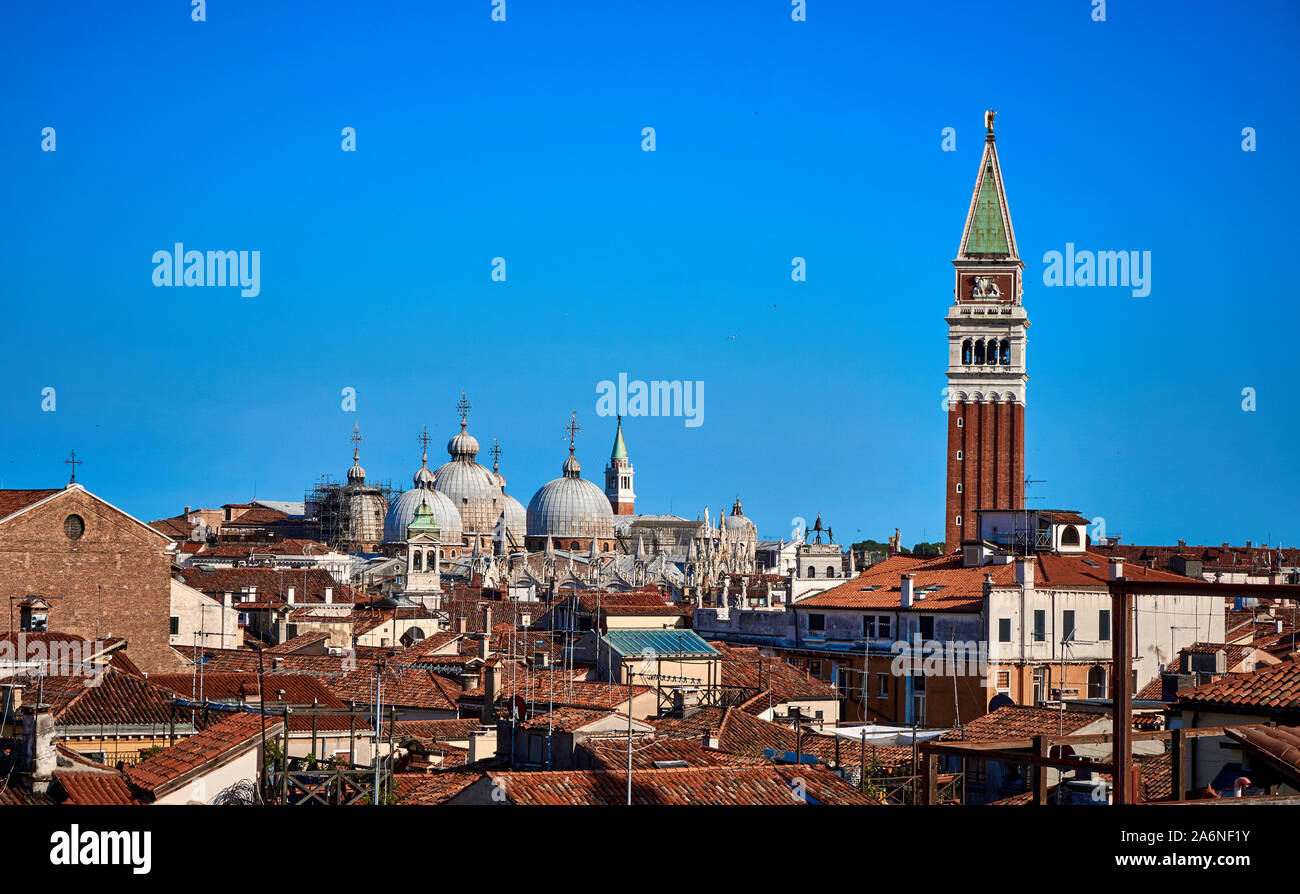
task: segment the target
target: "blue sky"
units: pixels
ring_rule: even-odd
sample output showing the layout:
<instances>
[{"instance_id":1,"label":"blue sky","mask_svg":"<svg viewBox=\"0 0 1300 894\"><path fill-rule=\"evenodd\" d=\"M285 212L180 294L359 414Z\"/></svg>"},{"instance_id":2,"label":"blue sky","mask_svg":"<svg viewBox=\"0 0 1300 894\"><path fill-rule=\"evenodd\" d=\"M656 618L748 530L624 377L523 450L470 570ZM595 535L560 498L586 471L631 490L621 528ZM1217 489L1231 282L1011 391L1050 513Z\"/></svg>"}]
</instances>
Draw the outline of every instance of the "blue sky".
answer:
<instances>
[{"instance_id":1,"label":"blue sky","mask_svg":"<svg viewBox=\"0 0 1300 894\"><path fill-rule=\"evenodd\" d=\"M1133 542L1300 541L1295 524L1294 271L1297 267L1296 64L1300 14L1294 4L1108 3L1107 22L1092 22L1088 1L884 4L809 0L807 22L791 22L787 0L694 3L507 1L507 22L491 22L489 0L430 4L213 2L197 24L185 4L7 4L0 16L0 238L7 337L0 358L0 486L47 488L67 481L63 458L75 446L87 487L145 519L248 498L297 499L319 473L344 474L356 421L369 474L408 487L426 422L440 447L457 428L454 406L463 388L474 405L470 428L485 446L499 438L510 492L523 501L560 470L568 414L578 409L583 474L601 483L615 420L595 417L596 382L618 376L705 382L704 425L688 429L680 418L632 418L625 426L641 511L694 515L740 496L765 537L789 536L792 517L822 514L842 541L902 531L905 543L942 539L946 325L954 257L981 150L983 109L996 106L999 148L1025 274L1030 320L1027 440L1031 506L1077 508ZM191 248L261 251L261 294L247 299L231 288L154 288L152 254L180 240ZM1044 287L1044 251L1085 248L1152 252L1153 292L1140 300L1124 289ZM342 127L356 127L358 152L340 151ZM807 258L808 281L791 282L792 257ZM942 128L957 128L957 152L941 152ZM491 281L491 258L506 258L507 282ZM1242 128L1256 128L1258 152L1242 152ZM342 388L357 389L357 412L341 411ZM640 151L644 126L656 128L656 152ZM45 126L56 127L56 152L40 151ZM42 412L42 388L56 388L56 411ZM1245 387L1256 388L1256 411L1241 410Z\"/></svg>"}]
</instances>

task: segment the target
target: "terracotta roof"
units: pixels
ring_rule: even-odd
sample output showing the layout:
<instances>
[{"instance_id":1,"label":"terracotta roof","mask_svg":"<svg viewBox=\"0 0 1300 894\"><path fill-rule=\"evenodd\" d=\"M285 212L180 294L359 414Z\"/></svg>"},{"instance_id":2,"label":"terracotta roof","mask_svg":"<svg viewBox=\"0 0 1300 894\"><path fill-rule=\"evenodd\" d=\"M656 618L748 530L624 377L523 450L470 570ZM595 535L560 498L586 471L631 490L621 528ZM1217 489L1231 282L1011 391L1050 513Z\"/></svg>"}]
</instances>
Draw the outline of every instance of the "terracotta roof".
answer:
<instances>
[{"instance_id":1,"label":"terracotta roof","mask_svg":"<svg viewBox=\"0 0 1300 894\"><path fill-rule=\"evenodd\" d=\"M143 803L131 788L125 775L118 772L72 771L57 770L54 776L65 797L60 803L80 806L87 805L138 805Z\"/></svg>"},{"instance_id":2,"label":"terracotta roof","mask_svg":"<svg viewBox=\"0 0 1300 894\"><path fill-rule=\"evenodd\" d=\"M100 677L75 677L47 678L45 682L45 701L51 705L56 725L62 727L87 726L162 726L182 718L173 705L167 704L173 694L152 681L110 668ZM98 679L97 685L86 685Z\"/></svg>"},{"instance_id":3,"label":"terracotta roof","mask_svg":"<svg viewBox=\"0 0 1300 894\"><path fill-rule=\"evenodd\" d=\"M767 763L764 759L704 747L702 743L690 739L658 737L652 739L633 739L633 770L656 769L656 762L683 761L692 767L731 766L761 766ZM587 753L596 769L616 770L627 767L627 738L603 737L598 739L587 739L578 747Z\"/></svg>"},{"instance_id":4,"label":"terracotta roof","mask_svg":"<svg viewBox=\"0 0 1300 894\"><path fill-rule=\"evenodd\" d=\"M632 803L647 805L755 805L788 806L814 804L871 804L875 802L829 771L812 766L790 767L718 767L642 770L632 772ZM525 805L622 805L627 800L627 773L614 771L542 771L538 772L489 772L490 777L511 803Z\"/></svg>"},{"instance_id":5,"label":"terracotta roof","mask_svg":"<svg viewBox=\"0 0 1300 894\"><path fill-rule=\"evenodd\" d=\"M268 704L278 702L301 708L316 707L338 709L348 706L317 678L303 675L270 673L263 676L261 690ZM203 673L201 694L206 700L231 704L259 704L259 681L256 673ZM184 673L180 674L154 674L149 680L186 699L194 698L199 690L197 674ZM358 718L353 727L348 717L341 715L316 715L315 728L320 732L370 728L364 718ZM310 731L314 726L311 715L290 712L289 727L292 732Z\"/></svg>"},{"instance_id":6,"label":"terracotta roof","mask_svg":"<svg viewBox=\"0 0 1300 894\"><path fill-rule=\"evenodd\" d=\"M485 773L475 770L451 770L451 771L427 773L405 773L393 774L398 804L430 806L441 804L458 794L471 784L482 778Z\"/></svg>"},{"instance_id":7,"label":"terracotta roof","mask_svg":"<svg viewBox=\"0 0 1300 894\"><path fill-rule=\"evenodd\" d=\"M1287 775L1292 786L1300 782L1300 727L1270 727L1255 726L1229 728L1224 731L1228 737L1242 744L1254 755L1264 759L1267 764Z\"/></svg>"},{"instance_id":8,"label":"terracotta roof","mask_svg":"<svg viewBox=\"0 0 1300 894\"><path fill-rule=\"evenodd\" d=\"M720 707L705 706L687 710L682 718L665 716L650 718L646 721L656 728L656 735L702 740L707 736L715 739L728 709Z\"/></svg>"},{"instance_id":9,"label":"terracotta roof","mask_svg":"<svg viewBox=\"0 0 1300 894\"><path fill-rule=\"evenodd\" d=\"M913 600L912 609L930 611L978 611L982 603L985 574L992 574L997 586L1010 586L1014 584L1014 565L990 565L966 568L959 552L936 557L892 556L870 567L846 582L793 604L795 608L901 608L900 576L906 572L915 575L913 583L914 594L925 593L925 598Z\"/></svg>"},{"instance_id":10,"label":"terracotta roof","mask_svg":"<svg viewBox=\"0 0 1300 894\"><path fill-rule=\"evenodd\" d=\"M241 712L231 716L196 735L183 740L155 755L127 769L126 773L133 785L155 799L192 773L210 764L218 765L256 746L263 734L261 714ZM282 725L267 718L265 734L269 740L279 733Z\"/></svg>"},{"instance_id":11,"label":"terracotta roof","mask_svg":"<svg viewBox=\"0 0 1300 894\"><path fill-rule=\"evenodd\" d=\"M728 708L718 734L718 744L721 749L737 754L764 757L767 750L782 754L786 752L815 756L824 763L834 762L838 742L841 760L847 760L851 754L856 754L853 743L847 740L841 742L836 736L805 732L798 736L794 728L762 720L740 709Z\"/></svg>"},{"instance_id":12,"label":"terracotta roof","mask_svg":"<svg viewBox=\"0 0 1300 894\"><path fill-rule=\"evenodd\" d=\"M1267 712L1300 712L1300 663L1285 661L1279 664L1263 668L1253 673L1230 674L1220 679L1178 692L1179 704L1215 706L1250 709Z\"/></svg>"},{"instance_id":13,"label":"terracotta roof","mask_svg":"<svg viewBox=\"0 0 1300 894\"><path fill-rule=\"evenodd\" d=\"M807 671L796 668L783 658L764 656L757 647L736 646L718 641L710 641L710 645L722 653L721 682L724 687L735 687L751 690L755 693L743 707L753 713L760 713L770 704L777 705L796 698L811 699L838 700L840 696L833 686L810 676Z\"/></svg>"},{"instance_id":14,"label":"terracotta roof","mask_svg":"<svg viewBox=\"0 0 1300 894\"><path fill-rule=\"evenodd\" d=\"M573 732L595 721L614 716L615 712L605 709L599 709L568 707L561 707L552 711L536 714L518 724L521 728L533 730L551 730L562 733Z\"/></svg>"},{"instance_id":15,"label":"terracotta roof","mask_svg":"<svg viewBox=\"0 0 1300 894\"><path fill-rule=\"evenodd\" d=\"M952 729L940 736L940 741L988 741L1031 738L1036 735L1054 735L1063 729L1066 735L1104 718L1106 715L1085 712L1065 711L1044 707L1005 705L966 724L963 729Z\"/></svg>"},{"instance_id":16,"label":"terracotta roof","mask_svg":"<svg viewBox=\"0 0 1300 894\"><path fill-rule=\"evenodd\" d=\"M365 599L364 594L336 581L328 570L320 568L281 569L255 566L227 568L185 567L178 574L183 583L216 598L227 592L233 593L237 603L242 590L251 587L256 587L255 599L262 603L269 597L282 602L287 599L289 587L295 589L294 602L299 603L323 603L325 588L332 588L332 602L347 605ZM201 555L195 560L201 563Z\"/></svg>"},{"instance_id":17,"label":"terracotta roof","mask_svg":"<svg viewBox=\"0 0 1300 894\"><path fill-rule=\"evenodd\" d=\"M301 651L308 654L324 654L326 650L322 647L329 637L328 633L307 633L292 637L265 650L269 654L287 654Z\"/></svg>"},{"instance_id":18,"label":"terracotta roof","mask_svg":"<svg viewBox=\"0 0 1300 894\"><path fill-rule=\"evenodd\" d=\"M450 718L446 719L400 720L390 723L384 723L382 729L385 737L391 733L395 740L400 741L409 738L416 738L442 742L467 740L476 730L485 728L479 718Z\"/></svg>"},{"instance_id":19,"label":"terracotta roof","mask_svg":"<svg viewBox=\"0 0 1300 894\"><path fill-rule=\"evenodd\" d=\"M61 489L36 489L32 490L0 490L0 521L48 497L60 492Z\"/></svg>"}]
</instances>

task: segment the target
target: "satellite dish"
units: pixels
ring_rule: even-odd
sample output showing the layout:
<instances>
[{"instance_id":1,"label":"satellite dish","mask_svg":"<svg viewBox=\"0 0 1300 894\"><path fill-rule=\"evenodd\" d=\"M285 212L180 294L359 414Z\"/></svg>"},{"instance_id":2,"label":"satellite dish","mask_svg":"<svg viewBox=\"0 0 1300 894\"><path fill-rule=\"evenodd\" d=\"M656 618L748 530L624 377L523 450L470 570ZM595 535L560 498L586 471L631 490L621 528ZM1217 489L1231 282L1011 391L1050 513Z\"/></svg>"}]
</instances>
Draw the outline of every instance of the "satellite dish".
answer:
<instances>
[{"instance_id":1,"label":"satellite dish","mask_svg":"<svg viewBox=\"0 0 1300 894\"><path fill-rule=\"evenodd\" d=\"M990 701L988 707L989 712L996 711L1002 707L1015 705L1014 701L1007 693L997 693Z\"/></svg>"}]
</instances>

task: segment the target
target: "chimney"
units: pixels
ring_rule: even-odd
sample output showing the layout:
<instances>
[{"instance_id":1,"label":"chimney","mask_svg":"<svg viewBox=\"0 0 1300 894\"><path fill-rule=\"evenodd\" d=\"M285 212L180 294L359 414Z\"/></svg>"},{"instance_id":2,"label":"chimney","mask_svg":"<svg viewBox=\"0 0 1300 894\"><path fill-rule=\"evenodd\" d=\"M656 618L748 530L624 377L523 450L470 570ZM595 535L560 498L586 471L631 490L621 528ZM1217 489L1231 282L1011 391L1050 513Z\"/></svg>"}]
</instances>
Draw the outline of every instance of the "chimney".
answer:
<instances>
[{"instance_id":1,"label":"chimney","mask_svg":"<svg viewBox=\"0 0 1300 894\"><path fill-rule=\"evenodd\" d=\"M472 731L469 737L467 763L473 763L495 756L496 752L496 731L492 729L482 729Z\"/></svg>"},{"instance_id":2,"label":"chimney","mask_svg":"<svg viewBox=\"0 0 1300 894\"><path fill-rule=\"evenodd\" d=\"M1035 586L1035 572L1034 561L1032 557L1019 557L1016 561L1015 571L1017 584L1025 590L1033 590Z\"/></svg>"},{"instance_id":3,"label":"chimney","mask_svg":"<svg viewBox=\"0 0 1300 894\"><path fill-rule=\"evenodd\" d=\"M492 631L492 609L490 604L484 606L484 630L489 633Z\"/></svg>"},{"instance_id":4,"label":"chimney","mask_svg":"<svg viewBox=\"0 0 1300 894\"><path fill-rule=\"evenodd\" d=\"M495 717L495 703L501 691L501 683L496 665L490 663L484 667L484 688L482 714L482 718L485 723L491 723Z\"/></svg>"},{"instance_id":5,"label":"chimney","mask_svg":"<svg viewBox=\"0 0 1300 894\"><path fill-rule=\"evenodd\" d=\"M466 672L459 675L460 684L463 691L468 691L473 689L479 684L479 674L471 672Z\"/></svg>"},{"instance_id":6,"label":"chimney","mask_svg":"<svg viewBox=\"0 0 1300 894\"><path fill-rule=\"evenodd\" d=\"M230 592L224 592L222 598L222 603L224 607L229 608L232 606L233 594Z\"/></svg>"},{"instance_id":7,"label":"chimney","mask_svg":"<svg viewBox=\"0 0 1300 894\"><path fill-rule=\"evenodd\" d=\"M324 600L325 604L331 604L333 595L333 587L325 587L324 592Z\"/></svg>"},{"instance_id":8,"label":"chimney","mask_svg":"<svg viewBox=\"0 0 1300 894\"><path fill-rule=\"evenodd\" d=\"M913 603L913 588L914 574L907 573L900 576L900 603L902 608L910 608Z\"/></svg>"},{"instance_id":9,"label":"chimney","mask_svg":"<svg viewBox=\"0 0 1300 894\"><path fill-rule=\"evenodd\" d=\"M287 589L287 601L292 604L295 600L296 592L296 587L290 585Z\"/></svg>"},{"instance_id":10,"label":"chimney","mask_svg":"<svg viewBox=\"0 0 1300 894\"><path fill-rule=\"evenodd\" d=\"M461 617L456 618L456 632L460 634L465 634L467 631L467 618Z\"/></svg>"},{"instance_id":11,"label":"chimney","mask_svg":"<svg viewBox=\"0 0 1300 894\"><path fill-rule=\"evenodd\" d=\"M1248 549L1252 548L1252 542L1251 540L1247 540L1245 544L1246 548Z\"/></svg>"},{"instance_id":12,"label":"chimney","mask_svg":"<svg viewBox=\"0 0 1300 894\"><path fill-rule=\"evenodd\" d=\"M36 705L23 708L22 716L23 754L23 771L30 774L32 791L42 794L47 790L57 763L53 715L48 706Z\"/></svg>"},{"instance_id":13,"label":"chimney","mask_svg":"<svg viewBox=\"0 0 1300 894\"><path fill-rule=\"evenodd\" d=\"M490 657L491 645L490 634L484 632L480 637L478 652L478 658L486 661Z\"/></svg>"},{"instance_id":14,"label":"chimney","mask_svg":"<svg viewBox=\"0 0 1300 894\"><path fill-rule=\"evenodd\" d=\"M1124 558L1114 557L1109 560L1109 580L1112 581L1124 579Z\"/></svg>"},{"instance_id":15,"label":"chimney","mask_svg":"<svg viewBox=\"0 0 1300 894\"><path fill-rule=\"evenodd\" d=\"M183 514L187 521L189 521L189 517L191 510L191 506L185 505Z\"/></svg>"},{"instance_id":16,"label":"chimney","mask_svg":"<svg viewBox=\"0 0 1300 894\"><path fill-rule=\"evenodd\" d=\"M548 667L549 663L549 654L545 651L536 651L534 654L534 665L536 668L543 669Z\"/></svg>"},{"instance_id":17,"label":"chimney","mask_svg":"<svg viewBox=\"0 0 1300 894\"><path fill-rule=\"evenodd\" d=\"M23 702L24 684L19 682L5 683L2 687L4 695L0 695L0 718L10 718L18 716Z\"/></svg>"}]
</instances>

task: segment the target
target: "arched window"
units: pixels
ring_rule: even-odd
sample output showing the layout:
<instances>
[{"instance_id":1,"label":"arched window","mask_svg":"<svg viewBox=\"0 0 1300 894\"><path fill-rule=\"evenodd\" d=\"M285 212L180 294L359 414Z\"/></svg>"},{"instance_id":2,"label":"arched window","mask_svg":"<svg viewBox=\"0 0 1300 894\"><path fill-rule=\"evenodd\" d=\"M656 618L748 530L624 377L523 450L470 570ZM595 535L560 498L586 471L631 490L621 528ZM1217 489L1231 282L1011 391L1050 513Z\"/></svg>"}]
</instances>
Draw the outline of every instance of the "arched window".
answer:
<instances>
[{"instance_id":1,"label":"arched window","mask_svg":"<svg viewBox=\"0 0 1300 894\"><path fill-rule=\"evenodd\" d=\"M1067 546L1076 547L1080 545L1080 539L1078 531L1075 526L1067 526L1062 529L1060 541L1061 546Z\"/></svg>"},{"instance_id":2,"label":"arched window","mask_svg":"<svg viewBox=\"0 0 1300 894\"><path fill-rule=\"evenodd\" d=\"M1011 361L1010 356L1010 349L1009 340L1003 339L1000 344L1000 363L1003 365L1010 365Z\"/></svg>"},{"instance_id":3,"label":"arched window","mask_svg":"<svg viewBox=\"0 0 1300 894\"><path fill-rule=\"evenodd\" d=\"M967 339L963 342L962 351L962 363L968 365L972 364L972 352L973 348L971 339Z\"/></svg>"},{"instance_id":4,"label":"arched window","mask_svg":"<svg viewBox=\"0 0 1300 894\"><path fill-rule=\"evenodd\" d=\"M439 550L439 557L442 558L446 558L446 551L444 550Z\"/></svg>"},{"instance_id":5,"label":"arched window","mask_svg":"<svg viewBox=\"0 0 1300 894\"><path fill-rule=\"evenodd\" d=\"M990 339L987 344L986 349L986 363L989 365L996 365L998 362L998 341L995 339Z\"/></svg>"},{"instance_id":6,"label":"arched window","mask_svg":"<svg viewBox=\"0 0 1300 894\"><path fill-rule=\"evenodd\" d=\"M601 547L601 552L608 552L611 546L607 543L603 543Z\"/></svg>"},{"instance_id":7,"label":"arched window","mask_svg":"<svg viewBox=\"0 0 1300 894\"><path fill-rule=\"evenodd\" d=\"M836 573L835 569L832 565L827 567L826 576L830 578L834 577Z\"/></svg>"},{"instance_id":8,"label":"arched window","mask_svg":"<svg viewBox=\"0 0 1300 894\"><path fill-rule=\"evenodd\" d=\"M1106 698L1106 678L1107 676L1105 668L1099 665L1095 665L1088 671L1088 698L1093 699L1102 699Z\"/></svg>"},{"instance_id":9,"label":"arched window","mask_svg":"<svg viewBox=\"0 0 1300 894\"><path fill-rule=\"evenodd\" d=\"M571 551L578 551L580 548L578 541L573 541L571 544Z\"/></svg>"},{"instance_id":10,"label":"arched window","mask_svg":"<svg viewBox=\"0 0 1300 894\"><path fill-rule=\"evenodd\" d=\"M412 570L416 572L422 571L422 562L423 554L419 551L415 551L412 557Z\"/></svg>"},{"instance_id":11,"label":"arched window","mask_svg":"<svg viewBox=\"0 0 1300 894\"><path fill-rule=\"evenodd\" d=\"M984 340L980 340L975 343L974 354L974 364L981 365L985 363Z\"/></svg>"},{"instance_id":12,"label":"arched window","mask_svg":"<svg viewBox=\"0 0 1300 894\"><path fill-rule=\"evenodd\" d=\"M809 578L816 578L817 575L815 567L810 565L807 568Z\"/></svg>"}]
</instances>

